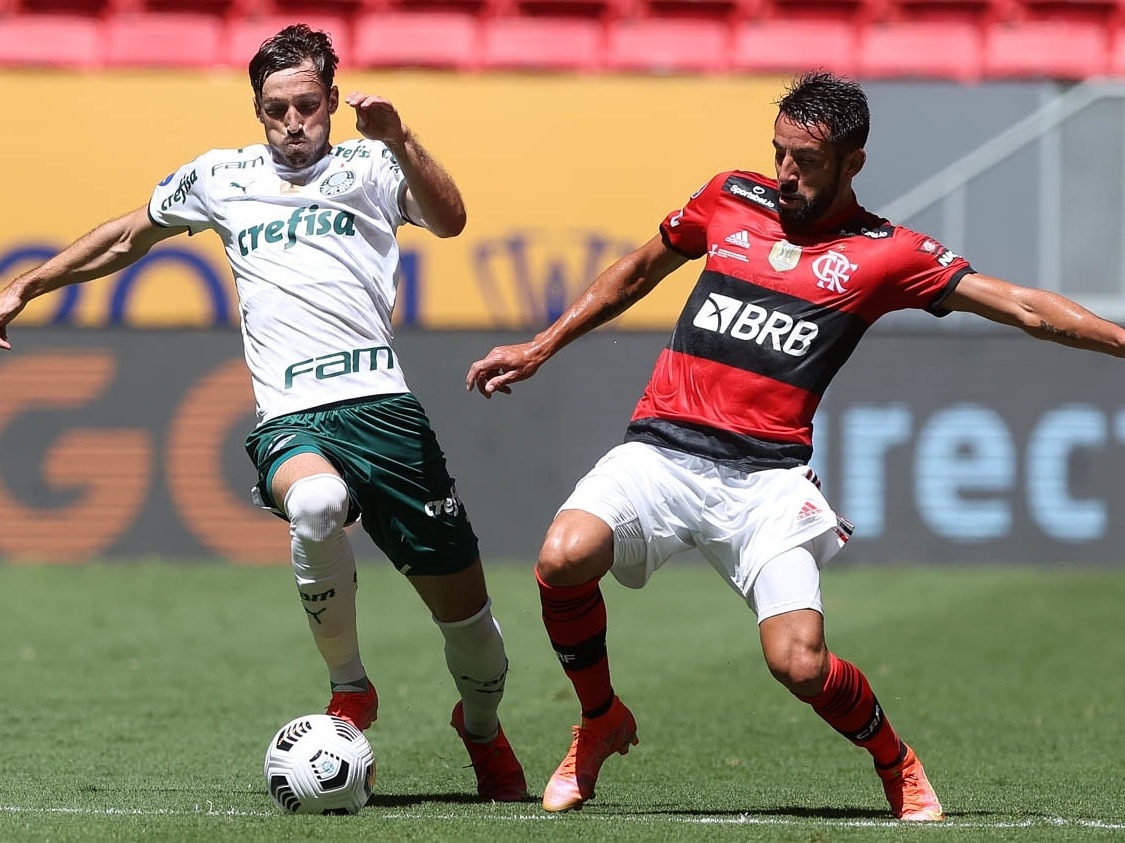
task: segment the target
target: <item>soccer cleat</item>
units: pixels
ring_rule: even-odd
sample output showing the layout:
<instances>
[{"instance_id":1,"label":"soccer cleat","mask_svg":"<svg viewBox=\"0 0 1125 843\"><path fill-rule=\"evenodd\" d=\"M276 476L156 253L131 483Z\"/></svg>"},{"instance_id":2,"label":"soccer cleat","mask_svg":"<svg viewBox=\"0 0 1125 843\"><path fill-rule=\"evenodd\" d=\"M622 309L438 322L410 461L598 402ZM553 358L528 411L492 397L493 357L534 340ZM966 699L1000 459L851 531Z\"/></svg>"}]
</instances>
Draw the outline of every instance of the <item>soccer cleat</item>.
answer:
<instances>
[{"instance_id":1,"label":"soccer cleat","mask_svg":"<svg viewBox=\"0 0 1125 843\"><path fill-rule=\"evenodd\" d=\"M459 700L452 712L451 725L462 740L469 754L471 763L476 775L478 795L485 801L512 802L526 801L529 797L523 770L502 729L498 724L496 737L491 741L483 743L472 740L465 729L463 703Z\"/></svg>"},{"instance_id":2,"label":"soccer cleat","mask_svg":"<svg viewBox=\"0 0 1125 843\"><path fill-rule=\"evenodd\" d=\"M630 747L639 744L636 722L630 710L615 696L609 709L604 715L591 719L583 718L581 726L573 727L573 740L568 753L549 781L545 789L542 803L545 810L555 812L580 809L587 800L592 799L600 769L605 760L614 753L626 755Z\"/></svg>"},{"instance_id":3,"label":"soccer cleat","mask_svg":"<svg viewBox=\"0 0 1125 843\"><path fill-rule=\"evenodd\" d=\"M368 679L368 687L366 691L360 692L347 692L337 691L333 692L329 704L326 709L326 714L344 719L361 731L366 730L377 719L378 699L375 687Z\"/></svg>"},{"instance_id":4,"label":"soccer cleat","mask_svg":"<svg viewBox=\"0 0 1125 843\"><path fill-rule=\"evenodd\" d=\"M919 760L911 748L903 743L904 753L901 761L892 767L884 769L876 768L883 783L885 793L895 818L903 821L916 822L936 822L944 819L943 810Z\"/></svg>"}]
</instances>

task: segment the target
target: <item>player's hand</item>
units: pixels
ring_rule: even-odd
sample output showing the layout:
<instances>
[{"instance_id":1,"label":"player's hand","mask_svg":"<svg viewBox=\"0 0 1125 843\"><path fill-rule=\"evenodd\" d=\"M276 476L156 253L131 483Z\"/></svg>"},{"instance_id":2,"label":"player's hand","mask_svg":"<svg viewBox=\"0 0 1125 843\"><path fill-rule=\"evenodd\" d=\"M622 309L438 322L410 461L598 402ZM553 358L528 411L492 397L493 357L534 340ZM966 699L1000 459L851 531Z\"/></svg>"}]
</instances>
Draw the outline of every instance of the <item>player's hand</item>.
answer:
<instances>
[{"instance_id":1,"label":"player's hand","mask_svg":"<svg viewBox=\"0 0 1125 843\"><path fill-rule=\"evenodd\" d=\"M465 379L467 392L475 389L487 399L497 392L512 394L511 384L530 378L538 369L543 362L535 352L535 347L531 342L517 345L494 347L486 357L472 364Z\"/></svg>"},{"instance_id":2,"label":"player's hand","mask_svg":"<svg viewBox=\"0 0 1125 843\"><path fill-rule=\"evenodd\" d=\"M406 138L406 129L394 105L382 97L353 91L345 97L345 102L354 108L356 113L356 129L367 139L387 142L388 144L401 143Z\"/></svg>"},{"instance_id":3,"label":"player's hand","mask_svg":"<svg viewBox=\"0 0 1125 843\"><path fill-rule=\"evenodd\" d=\"M25 308L25 303L20 301L19 297L9 292L2 292L0 296L0 349L12 349L7 337L7 325Z\"/></svg>"}]
</instances>

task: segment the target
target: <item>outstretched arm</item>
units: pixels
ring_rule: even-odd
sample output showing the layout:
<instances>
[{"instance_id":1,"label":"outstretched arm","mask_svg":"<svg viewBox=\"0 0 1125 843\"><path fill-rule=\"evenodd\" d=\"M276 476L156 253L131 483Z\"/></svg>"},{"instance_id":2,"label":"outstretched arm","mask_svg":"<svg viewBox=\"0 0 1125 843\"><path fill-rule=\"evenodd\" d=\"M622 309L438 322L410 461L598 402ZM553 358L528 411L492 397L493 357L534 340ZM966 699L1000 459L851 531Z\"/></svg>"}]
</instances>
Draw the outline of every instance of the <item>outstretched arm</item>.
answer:
<instances>
[{"instance_id":1,"label":"outstretched arm","mask_svg":"<svg viewBox=\"0 0 1125 843\"><path fill-rule=\"evenodd\" d=\"M146 205L121 217L105 222L81 237L57 255L39 266L17 277L0 292L0 348L11 349L7 334L7 326L32 299L65 286L99 278L127 267L144 255L157 242L187 230L183 227L161 227L151 221Z\"/></svg>"},{"instance_id":2,"label":"outstretched arm","mask_svg":"<svg viewBox=\"0 0 1125 843\"><path fill-rule=\"evenodd\" d=\"M992 321L1020 328L1033 337L1051 341L1071 347L1095 351L1125 358L1125 328L1101 318L1068 298L1053 292L1020 286L987 275L971 274L964 277L943 303L950 310L975 313Z\"/></svg>"},{"instance_id":3,"label":"outstretched arm","mask_svg":"<svg viewBox=\"0 0 1125 843\"><path fill-rule=\"evenodd\" d=\"M422 225L439 237L452 237L461 233L465 226L467 217L461 195L451 176L429 153L403 123L395 107L389 101L377 96L354 92L345 97L345 102L356 110L356 129L367 139L382 141L391 150L402 169L407 185L405 200L407 214L412 221Z\"/></svg>"},{"instance_id":4,"label":"outstretched arm","mask_svg":"<svg viewBox=\"0 0 1125 843\"><path fill-rule=\"evenodd\" d=\"M687 258L667 248L658 235L641 247L605 269L566 311L549 327L526 343L495 348L484 358L471 366L466 379L467 391L475 388L487 398L496 392L510 393L512 383L530 378L551 357L571 342L622 313L653 289L662 279L685 263Z\"/></svg>"}]
</instances>

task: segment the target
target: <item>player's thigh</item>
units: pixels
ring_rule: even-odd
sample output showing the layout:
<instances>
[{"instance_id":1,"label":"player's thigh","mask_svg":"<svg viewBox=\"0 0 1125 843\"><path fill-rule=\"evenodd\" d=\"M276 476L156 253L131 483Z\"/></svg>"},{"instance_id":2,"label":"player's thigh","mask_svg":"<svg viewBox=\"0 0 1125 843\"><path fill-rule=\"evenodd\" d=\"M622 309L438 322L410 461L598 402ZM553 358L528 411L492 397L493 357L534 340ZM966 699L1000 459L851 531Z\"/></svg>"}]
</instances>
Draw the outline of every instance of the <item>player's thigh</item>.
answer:
<instances>
[{"instance_id":1,"label":"player's thigh","mask_svg":"<svg viewBox=\"0 0 1125 843\"><path fill-rule=\"evenodd\" d=\"M470 566L454 573L442 575L430 575L408 576L408 580L435 618L442 622L454 622L467 619L478 613L489 599L481 561L478 557Z\"/></svg>"},{"instance_id":2,"label":"player's thigh","mask_svg":"<svg viewBox=\"0 0 1125 843\"><path fill-rule=\"evenodd\" d=\"M286 496L294 484L304 478L320 474L331 474L339 476L334 466L322 455L310 452L300 452L286 459L274 469L270 492L274 501L283 509Z\"/></svg>"},{"instance_id":3,"label":"player's thigh","mask_svg":"<svg viewBox=\"0 0 1125 843\"><path fill-rule=\"evenodd\" d=\"M693 533L697 513L704 504L698 479L691 467L682 465L660 449L639 442L630 442L613 448L580 480L571 494L561 506L552 529L557 525L564 545L567 538L563 530L576 524L582 529L573 531L582 534L579 549L586 547L589 554L580 567L589 575L601 575L609 571L622 585L640 589L669 558L694 546ZM583 513L572 520L560 520L570 511ZM599 520L602 526L594 529Z\"/></svg>"}]
</instances>

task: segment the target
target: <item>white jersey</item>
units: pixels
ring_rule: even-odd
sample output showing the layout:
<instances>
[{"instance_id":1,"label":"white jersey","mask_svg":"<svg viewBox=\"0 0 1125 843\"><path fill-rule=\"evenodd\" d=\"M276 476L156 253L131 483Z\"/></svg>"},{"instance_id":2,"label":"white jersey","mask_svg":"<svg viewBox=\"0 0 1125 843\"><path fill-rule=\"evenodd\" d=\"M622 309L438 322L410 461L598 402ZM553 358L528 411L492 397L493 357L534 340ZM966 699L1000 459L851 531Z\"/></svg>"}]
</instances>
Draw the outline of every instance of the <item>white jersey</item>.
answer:
<instances>
[{"instance_id":1,"label":"white jersey","mask_svg":"<svg viewBox=\"0 0 1125 843\"><path fill-rule=\"evenodd\" d=\"M239 300L245 358L251 373L259 421L348 399L409 391L392 346L391 318L396 298L400 254L395 231L405 221L400 202L406 182L396 161L382 142L352 140L333 146L329 154L301 174L302 186L285 181L266 144L210 151L180 168L157 186L149 202L149 215L160 226L188 226L192 234L211 228L221 236L234 276Z\"/></svg>"}]
</instances>

